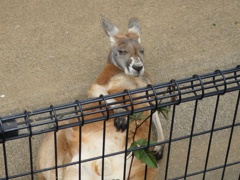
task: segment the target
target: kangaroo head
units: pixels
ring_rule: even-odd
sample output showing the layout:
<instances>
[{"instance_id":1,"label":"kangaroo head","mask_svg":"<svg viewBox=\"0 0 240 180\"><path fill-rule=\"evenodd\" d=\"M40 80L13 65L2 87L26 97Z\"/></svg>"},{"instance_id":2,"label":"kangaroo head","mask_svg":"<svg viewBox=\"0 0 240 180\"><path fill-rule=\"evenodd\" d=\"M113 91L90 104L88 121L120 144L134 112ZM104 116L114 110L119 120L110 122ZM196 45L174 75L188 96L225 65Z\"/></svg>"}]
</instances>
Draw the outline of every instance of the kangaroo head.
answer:
<instances>
[{"instance_id":1,"label":"kangaroo head","mask_svg":"<svg viewBox=\"0 0 240 180\"><path fill-rule=\"evenodd\" d=\"M124 71L125 74L135 76L135 77L143 75L144 71L144 66L143 62L144 52L143 48L140 44L140 38L141 32L140 21L136 18L130 18L129 21L128 28L128 32L125 34L120 34L118 28L110 22L110 21L103 17L101 17L102 21L102 26L109 38L111 43L111 49L109 54L108 63L112 64L116 66L123 71Z\"/></svg>"}]
</instances>

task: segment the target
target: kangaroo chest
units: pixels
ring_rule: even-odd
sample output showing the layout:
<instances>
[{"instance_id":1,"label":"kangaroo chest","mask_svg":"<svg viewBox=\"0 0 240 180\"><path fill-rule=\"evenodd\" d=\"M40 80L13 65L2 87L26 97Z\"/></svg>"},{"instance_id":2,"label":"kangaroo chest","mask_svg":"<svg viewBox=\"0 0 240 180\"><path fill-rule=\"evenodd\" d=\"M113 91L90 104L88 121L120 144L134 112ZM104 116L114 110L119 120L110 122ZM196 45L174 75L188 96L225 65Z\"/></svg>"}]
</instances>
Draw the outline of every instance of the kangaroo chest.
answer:
<instances>
[{"instance_id":1,"label":"kangaroo chest","mask_svg":"<svg viewBox=\"0 0 240 180\"><path fill-rule=\"evenodd\" d=\"M106 89L108 90L115 89L119 89L119 91L122 91L123 88L129 90L144 87L146 87L150 82L147 78L143 76L137 77L135 77L121 73L122 74L118 74L112 77L106 85Z\"/></svg>"},{"instance_id":2,"label":"kangaroo chest","mask_svg":"<svg viewBox=\"0 0 240 180\"><path fill-rule=\"evenodd\" d=\"M90 88L88 92L88 96L91 97L97 97L102 94L103 95L113 94L116 93L123 92L125 89L130 90L138 88L146 87L147 85L151 83L149 79L146 77L145 76L135 77L128 75L127 75L123 73L120 73L113 76L104 84L98 84L97 82L93 84Z\"/></svg>"}]
</instances>

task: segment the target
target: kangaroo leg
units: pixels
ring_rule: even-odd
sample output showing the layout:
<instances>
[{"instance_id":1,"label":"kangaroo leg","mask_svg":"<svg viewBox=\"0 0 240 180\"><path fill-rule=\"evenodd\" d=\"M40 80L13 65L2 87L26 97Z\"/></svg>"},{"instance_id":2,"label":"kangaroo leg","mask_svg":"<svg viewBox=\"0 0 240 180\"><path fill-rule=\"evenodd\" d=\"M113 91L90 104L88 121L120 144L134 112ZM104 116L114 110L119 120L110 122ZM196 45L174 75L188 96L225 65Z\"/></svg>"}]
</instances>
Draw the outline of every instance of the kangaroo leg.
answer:
<instances>
[{"instance_id":1,"label":"kangaroo leg","mask_svg":"<svg viewBox=\"0 0 240 180\"><path fill-rule=\"evenodd\" d=\"M152 117L153 121L153 124L157 134L157 142L165 141L164 140L164 136L162 127L159 116L158 117L158 112L154 112L156 113L153 113ZM154 151L155 156L157 160L159 160L163 157L164 145L158 145L160 146L155 146Z\"/></svg>"}]
</instances>

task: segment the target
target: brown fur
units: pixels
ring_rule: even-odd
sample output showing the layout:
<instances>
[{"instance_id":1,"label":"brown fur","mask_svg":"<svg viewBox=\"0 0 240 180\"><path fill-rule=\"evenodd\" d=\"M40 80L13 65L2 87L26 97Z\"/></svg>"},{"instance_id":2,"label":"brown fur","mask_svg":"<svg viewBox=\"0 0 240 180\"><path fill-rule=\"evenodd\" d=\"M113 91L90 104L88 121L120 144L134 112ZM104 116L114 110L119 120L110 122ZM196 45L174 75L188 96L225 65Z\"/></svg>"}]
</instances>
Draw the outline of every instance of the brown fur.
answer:
<instances>
[{"instance_id":1,"label":"brown fur","mask_svg":"<svg viewBox=\"0 0 240 180\"><path fill-rule=\"evenodd\" d=\"M69 163L73 157L75 155L79 153L79 127L75 128L71 128L60 130L56 133L57 137L58 164L59 165ZM54 137L54 133L47 133L44 138L41 145L38 158L37 169L49 168L55 166L55 160ZM113 124L113 119L111 119L106 122L106 141L105 148L108 149L112 141L118 142L113 149L113 152L108 151L106 154L124 150L125 148L125 140L126 136L125 132L117 132ZM82 147L82 151L84 151L83 149L90 144L94 144L93 139L97 141L102 141L103 122L97 122L92 124L87 124L82 127L82 139L81 143ZM130 180L139 180L143 179L145 172L145 165L135 158L133 164L131 172ZM58 169L59 180L71 179L73 180L78 178L78 171L70 166L70 168L62 168ZM91 162L91 163L88 167L95 175L91 177L87 177L83 178L85 180L100 179L101 175L97 169L102 167L97 166L96 160ZM140 128L136 136L136 140L139 139L148 137L149 121L146 121ZM51 170L38 174L38 179L43 180L49 180L56 179L55 174L55 170ZM152 180L156 179L157 175L157 169L148 168L147 179ZM132 142L132 138L135 130L135 124L131 122L129 129L129 137L128 135L129 146ZM97 156L101 156L101 152L102 146L100 146L98 151ZM116 177L116 179L122 179L122 175L120 172L121 176ZM116 156L112 156L111 162L113 162ZM94 150L92 148L88 149L86 147L86 151ZM107 166L112 166L112 164L108 165L104 168L110 168ZM119 163L119 166L123 166L123 163ZM94 118L94 116L90 116L87 118ZM148 115L148 112L145 112L145 115ZM76 121L74 118L72 121ZM85 119L86 122L89 119ZM118 165L114 166L118 168ZM115 164L118 164L116 161ZM130 157L128 161L130 161Z\"/></svg>"},{"instance_id":2,"label":"brown fur","mask_svg":"<svg viewBox=\"0 0 240 180\"><path fill-rule=\"evenodd\" d=\"M102 72L100 76L99 75L95 82L100 85L104 85L108 83L111 78L112 77L116 74L122 73L122 71L118 68L115 66L111 64L107 64L103 71Z\"/></svg>"}]
</instances>

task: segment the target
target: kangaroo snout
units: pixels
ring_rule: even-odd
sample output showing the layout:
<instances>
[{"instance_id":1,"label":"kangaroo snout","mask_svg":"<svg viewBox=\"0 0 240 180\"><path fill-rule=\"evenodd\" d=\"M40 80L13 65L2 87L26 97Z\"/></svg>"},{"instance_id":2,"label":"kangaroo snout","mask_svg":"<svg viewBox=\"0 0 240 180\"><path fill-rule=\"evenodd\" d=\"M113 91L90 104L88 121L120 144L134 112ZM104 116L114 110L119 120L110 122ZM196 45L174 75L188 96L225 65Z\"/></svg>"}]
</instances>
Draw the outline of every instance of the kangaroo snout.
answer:
<instances>
[{"instance_id":1,"label":"kangaroo snout","mask_svg":"<svg viewBox=\"0 0 240 180\"><path fill-rule=\"evenodd\" d=\"M132 68L137 71L140 72L143 68L143 66L139 66L133 65Z\"/></svg>"}]
</instances>

